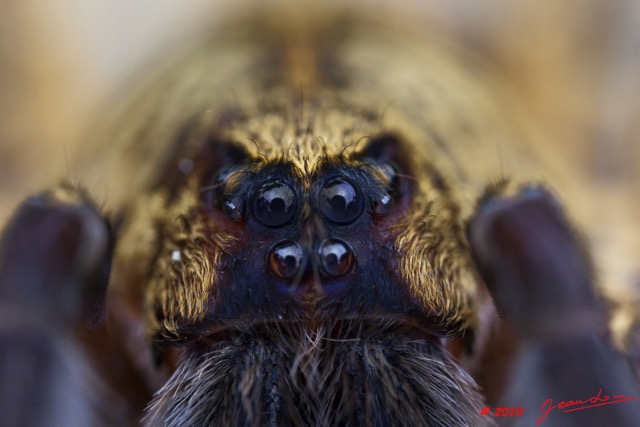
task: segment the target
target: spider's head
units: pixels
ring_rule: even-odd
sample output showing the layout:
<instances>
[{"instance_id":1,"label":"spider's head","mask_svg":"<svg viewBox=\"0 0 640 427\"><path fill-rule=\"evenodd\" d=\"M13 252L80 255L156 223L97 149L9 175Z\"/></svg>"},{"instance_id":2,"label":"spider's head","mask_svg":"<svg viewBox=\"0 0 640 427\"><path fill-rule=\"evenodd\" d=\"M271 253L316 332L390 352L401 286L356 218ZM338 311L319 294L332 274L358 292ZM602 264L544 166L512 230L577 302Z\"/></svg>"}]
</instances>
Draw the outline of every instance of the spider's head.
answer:
<instances>
[{"instance_id":1,"label":"spider's head","mask_svg":"<svg viewBox=\"0 0 640 427\"><path fill-rule=\"evenodd\" d=\"M163 192L163 247L155 261L154 272L145 293L151 338L160 346L215 339L215 335L258 325L352 321L402 326L421 336L442 337L471 336L472 307L470 292L460 273L464 264L455 207L442 176L430 165L417 162L399 135L384 133L331 146L318 138L305 138L295 145L275 147L266 142L227 142L218 138L207 138L177 158L176 169L183 168L179 179L171 175L164 177Z\"/></svg>"},{"instance_id":2,"label":"spider's head","mask_svg":"<svg viewBox=\"0 0 640 427\"><path fill-rule=\"evenodd\" d=\"M375 411L394 406L402 413L405 405L420 405L426 410L415 417L446 417L456 423L471 416L479 398L470 379L453 363L442 343L471 346L474 317L474 284L464 280L465 260L458 214L446 183L434 166L414 159L401 137L387 132L336 148L314 138L289 150L269 150L269 146L205 139L191 154L176 157L182 181L169 174L146 210L160 215L159 247L144 294L148 330L157 355L182 353L172 376L154 400L149 418L170 416L183 396L197 395L199 400L180 409L194 419L216 416L215 402L239 408L231 424L267 409L260 396L244 402L242 395L271 389L282 398L314 390L315 396L287 406L292 412L309 414L352 393L381 395ZM431 407L410 399L398 400L397 391L385 389L401 382L412 384L421 400L444 396L469 403L462 411L443 403ZM340 407L336 409L336 420L347 420L359 411L356 407ZM371 367L359 374L362 363Z\"/></svg>"}]
</instances>

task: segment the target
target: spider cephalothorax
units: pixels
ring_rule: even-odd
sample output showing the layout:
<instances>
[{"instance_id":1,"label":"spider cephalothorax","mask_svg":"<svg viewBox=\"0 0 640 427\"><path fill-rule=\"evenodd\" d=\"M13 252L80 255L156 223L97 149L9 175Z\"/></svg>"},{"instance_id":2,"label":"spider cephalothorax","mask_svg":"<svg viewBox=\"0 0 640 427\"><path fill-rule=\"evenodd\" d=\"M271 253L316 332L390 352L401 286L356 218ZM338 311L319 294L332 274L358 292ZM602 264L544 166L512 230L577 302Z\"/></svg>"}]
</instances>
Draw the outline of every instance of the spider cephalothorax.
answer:
<instances>
[{"instance_id":1,"label":"spider cephalothorax","mask_svg":"<svg viewBox=\"0 0 640 427\"><path fill-rule=\"evenodd\" d=\"M406 214L419 190L402 141L397 136L386 134L363 139L359 145L347 146L335 155L320 149L316 158L298 158L284 155L274 159L253 155L239 144L205 141L195 154L181 153L181 159L192 159L193 166L180 193L169 196L161 213L180 218L173 227L164 221L164 233L158 237L164 247L155 259L145 301L150 310L147 322L158 356L169 346L179 345L183 355L172 377L157 396L147 421L152 424L168 418L174 423L220 420L221 425L277 423L294 424L388 423L396 416L418 406L426 409L416 419L435 419L457 424L479 423L474 409L481 400L475 385L448 354L446 340L464 339L471 349L474 323L472 297L450 286L459 274L459 253L445 251L449 246L464 250L448 209L427 213L431 223L441 223L440 230L414 230L413 218ZM423 263L443 263L438 275L424 278L424 283L411 283L402 266L411 263L399 248L410 229L412 240L427 232L434 241L425 251ZM438 182L432 198L448 199L445 184ZM455 409L440 401L444 397L469 403ZM344 398L353 395L362 396L352 403ZM148 204L143 201L141 209L148 215ZM440 298L449 304L438 303L428 298ZM176 299L183 291L192 293Z\"/></svg>"}]
</instances>

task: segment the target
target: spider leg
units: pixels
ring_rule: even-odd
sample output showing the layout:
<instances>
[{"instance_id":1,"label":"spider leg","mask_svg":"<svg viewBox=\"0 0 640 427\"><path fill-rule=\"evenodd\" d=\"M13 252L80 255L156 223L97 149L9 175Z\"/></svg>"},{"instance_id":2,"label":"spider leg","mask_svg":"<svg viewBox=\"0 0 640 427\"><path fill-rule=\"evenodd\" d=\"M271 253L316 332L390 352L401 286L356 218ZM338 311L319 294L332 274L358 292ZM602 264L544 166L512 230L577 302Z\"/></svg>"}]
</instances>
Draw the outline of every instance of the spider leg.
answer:
<instances>
[{"instance_id":1,"label":"spider leg","mask_svg":"<svg viewBox=\"0 0 640 427\"><path fill-rule=\"evenodd\" d=\"M478 269L492 296L498 311L515 330L522 342L511 369L511 374L500 404L506 407L523 407L524 416L504 418L505 425L588 426L613 425L625 426L640 425L640 389L627 362L616 351L607 337L605 312L594 291L591 260L555 198L547 190L531 186L523 189L514 195L504 195L501 188L484 196L468 228L468 236Z\"/></svg>"},{"instance_id":2,"label":"spider leg","mask_svg":"<svg viewBox=\"0 0 640 427\"><path fill-rule=\"evenodd\" d=\"M0 243L0 379L0 416L4 426L98 426L106 423L106 414L100 413L100 400L107 391L93 370L78 338L78 334L87 333L101 322L107 285L111 252L110 231L106 222L96 211L86 197L69 185L63 185L53 190L28 199L20 205L4 229Z\"/></svg>"}]
</instances>

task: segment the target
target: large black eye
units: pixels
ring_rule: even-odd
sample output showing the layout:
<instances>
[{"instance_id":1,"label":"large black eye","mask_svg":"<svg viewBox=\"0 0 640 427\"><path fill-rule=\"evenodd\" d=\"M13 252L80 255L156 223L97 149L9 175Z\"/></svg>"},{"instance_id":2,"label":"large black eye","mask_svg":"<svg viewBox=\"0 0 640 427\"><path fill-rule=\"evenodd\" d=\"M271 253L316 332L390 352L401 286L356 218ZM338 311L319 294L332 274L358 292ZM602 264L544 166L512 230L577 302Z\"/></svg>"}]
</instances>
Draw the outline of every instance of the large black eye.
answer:
<instances>
[{"instance_id":1,"label":"large black eye","mask_svg":"<svg viewBox=\"0 0 640 427\"><path fill-rule=\"evenodd\" d=\"M263 185L254 196L253 207L254 214L257 220L264 225L271 227L277 227L285 224L294 216L296 205L296 197L291 187L286 184L279 182L274 182Z\"/></svg>"},{"instance_id":2,"label":"large black eye","mask_svg":"<svg viewBox=\"0 0 640 427\"><path fill-rule=\"evenodd\" d=\"M355 266L355 257L350 247L343 241L336 239L330 239L323 242L319 250L320 261L323 272L330 277L339 277L344 276L351 272Z\"/></svg>"},{"instance_id":3,"label":"large black eye","mask_svg":"<svg viewBox=\"0 0 640 427\"><path fill-rule=\"evenodd\" d=\"M362 196L358 190L352 184L341 178L335 178L326 183L320 192L319 199L319 206L324 215L331 221L342 224L346 224L354 221L362 214L364 205Z\"/></svg>"},{"instance_id":4,"label":"large black eye","mask_svg":"<svg viewBox=\"0 0 640 427\"><path fill-rule=\"evenodd\" d=\"M268 268L273 274L282 279L290 279L296 276L304 265L304 252L298 244L292 241L287 240L279 243L270 250L268 257Z\"/></svg>"}]
</instances>

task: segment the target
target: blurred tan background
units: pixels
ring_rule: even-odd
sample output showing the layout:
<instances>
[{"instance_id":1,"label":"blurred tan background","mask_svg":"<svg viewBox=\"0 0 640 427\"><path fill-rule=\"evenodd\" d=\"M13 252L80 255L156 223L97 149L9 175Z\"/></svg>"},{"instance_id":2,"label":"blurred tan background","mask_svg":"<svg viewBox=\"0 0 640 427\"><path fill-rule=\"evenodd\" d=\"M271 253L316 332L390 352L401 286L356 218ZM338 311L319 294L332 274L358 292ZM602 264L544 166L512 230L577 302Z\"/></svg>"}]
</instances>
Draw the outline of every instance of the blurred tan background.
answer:
<instances>
[{"instance_id":1,"label":"blurred tan background","mask_svg":"<svg viewBox=\"0 0 640 427\"><path fill-rule=\"evenodd\" d=\"M22 1L0 0L0 223L23 195L39 191L53 180L66 176L67 157L73 157L74 144L78 144L88 122L94 119L99 106L106 102L130 75L144 65L146 59L157 55L165 45L205 25L215 25L219 10L225 7L223 3L204 0L183 0L179 2L168 0L58 0L48 1L30 0Z\"/></svg>"},{"instance_id":2,"label":"blurred tan background","mask_svg":"<svg viewBox=\"0 0 640 427\"><path fill-rule=\"evenodd\" d=\"M394 6L391 1L350 1L352 5L417 21L451 35L483 57L508 84L544 132L550 148L559 157L566 158L592 195L580 208L589 213L585 216L592 224L591 237L597 240L599 233L614 237L619 246L606 264L625 273L619 280L630 281L629 263L639 284L640 248L640 0L531 0L511 1L489 0L410 0ZM83 133L92 131L86 125L108 98L117 99L113 94L137 70L177 40L203 28L219 25L230 13L264 3L256 1L158 0L0 0L0 224L20 199L43 188L62 177L73 174L67 163ZM627 268L617 269L616 263L627 263Z\"/></svg>"}]
</instances>

